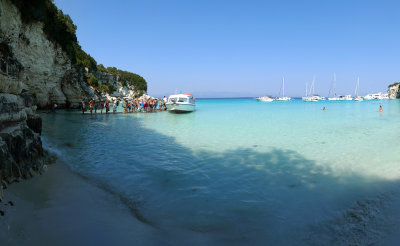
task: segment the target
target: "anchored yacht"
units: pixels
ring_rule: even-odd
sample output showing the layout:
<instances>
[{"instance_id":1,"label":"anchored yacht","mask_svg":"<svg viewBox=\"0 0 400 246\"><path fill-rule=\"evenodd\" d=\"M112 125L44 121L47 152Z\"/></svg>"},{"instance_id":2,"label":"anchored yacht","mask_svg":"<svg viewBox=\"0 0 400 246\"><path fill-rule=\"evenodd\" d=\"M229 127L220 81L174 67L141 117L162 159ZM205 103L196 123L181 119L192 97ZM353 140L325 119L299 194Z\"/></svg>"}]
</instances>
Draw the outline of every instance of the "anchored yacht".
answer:
<instances>
[{"instance_id":1,"label":"anchored yacht","mask_svg":"<svg viewBox=\"0 0 400 246\"><path fill-rule=\"evenodd\" d=\"M287 101L291 100L291 97L285 97L284 92L285 87L284 86L284 78L283 76L282 83L282 97L279 97L275 99L278 101Z\"/></svg>"}]
</instances>

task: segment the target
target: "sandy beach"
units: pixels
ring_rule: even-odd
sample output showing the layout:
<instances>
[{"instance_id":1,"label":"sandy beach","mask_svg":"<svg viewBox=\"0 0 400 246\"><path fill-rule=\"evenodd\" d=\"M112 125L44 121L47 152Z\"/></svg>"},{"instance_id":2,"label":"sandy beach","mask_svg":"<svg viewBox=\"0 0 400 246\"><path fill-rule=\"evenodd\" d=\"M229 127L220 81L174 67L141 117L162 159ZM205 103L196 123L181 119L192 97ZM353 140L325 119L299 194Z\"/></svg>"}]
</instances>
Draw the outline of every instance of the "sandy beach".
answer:
<instances>
[{"instance_id":1,"label":"sandy beach","mask_svg":"<svg viewBox=\"0 0 400 246\"><path fill-rule=\"evenodd\" d=\"M0 209L5 215L0 217L0 245L134 245L217 245L212 236L192 232L183 237L176 238L174 234L183 232L176 229L174 233L169 233L147 224L137 219L132 211L117 196L98 187L71 171L65 163L58 161L54 164L50 165L45 173L24 181L10 185L4 192L4 198L0 205ZM376 201L365 201L351 210L356 214L358 218L364 221L365 225L348 223L341 229L340 223L333 223L338 227L324 236L318 233L326 233L317 228L309 243L313 245L319 245L319 243L328 241L335 245L339 242L355 243L359 245L396 245L399 240L399 230L396 226L399 222L399 215L400 199L395 196L396 190L387 194L391 199L386 200L385 204L376 205ZM332 226L319 225L326 229ZM359 227L356 234L353 227ZM385 221L385 217L391 219Z\"/></svg>"},{"instance_id":2,"label":"sandy beach","mask_svg":"<svg viewBox=\"0 0 400 246\"><path fill-rule=\"evenodd\" d=\"M122 203L119 198L91 184L71 171L66 165L59 162L49 166L45 173L28 180L10 185L4 192L4 199L0 205L0 209L6 213L0 217L0 245L126 245L161 245L156 229L136 219L127 206Z\"/></svg>"}]
</instances>

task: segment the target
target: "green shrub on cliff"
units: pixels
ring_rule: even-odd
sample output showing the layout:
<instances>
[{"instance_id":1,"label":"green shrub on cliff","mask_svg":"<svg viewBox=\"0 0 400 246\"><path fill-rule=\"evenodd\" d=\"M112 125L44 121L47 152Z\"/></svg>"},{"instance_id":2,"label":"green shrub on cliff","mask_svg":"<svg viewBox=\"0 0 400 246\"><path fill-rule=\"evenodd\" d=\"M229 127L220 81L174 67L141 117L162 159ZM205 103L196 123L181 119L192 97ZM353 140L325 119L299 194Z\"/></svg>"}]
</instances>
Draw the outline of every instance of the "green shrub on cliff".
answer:
<instances>
[{"instance_id":1,"label":"green shrub on cliff","mask_svg":"<svg viewBox=\"0 0 400 246\"><path fill-rule=\"evenodd\" d=\"M86 78L88 83L97 90L102 92L105 93L113 93L116 89L116 87L110 84L103 84L91 73L89 73Z\"/></svg>"},{"instance_id":2,"label":"green shrub on cliff","mask_svg":"<svg viewBox=\"0 0 400 246\"><path fill-rule=\"evenodd\" d=\"M98 66L97 64L97 70L104 72L108 72L106 68L105 68L103 64L99 64Z\"/></svg>"},{"instance_id":3,"label":"green shrub on cliff","mask_svg":"<svg viewBox=\"0 0 400 246\"><path fill-rule=\"evenodd\" d=\"M107 67L107 72L111 74L118 75L120 78L121 84L125 86L125 85L129 85L134 86L135 90L139 92L140 91L147 91L147 83L145 79L139 75L137 74L126 71L120 70L114 67Z\"/></svg>"},{"instance_id":4,"label":"green shrub on cliff","mask_svg":"<svg viewBox=\"0 0 400 246\"><path fill-rule=\"evenodd\" d=\"M87 77L87 82L92 86L97 88L98 86L99 88L99 82L97 78L91 73L89 73Z\"/></svg>"},{"instance_id":5,"label":"green shrub on cliff","mask_svg":"<svg viewBox=\"0 0 400 246\"><path fill-rule=\"evenodd\" d=\"M76 63L82 66L86 67L91 71L96 71L97 69L97 63L95 59L85 52L84 52L79 44L78 43L75 47Z\"/></svg>"},{"instance_id":6,"label":"green shrub on cliff","mask_svg":"<svg viewBox=\"0 0 400 246\"><path fill-rule=\"evenodd\" d=\"M389 85L388 88L393 87L391 86L396 86L400 84L400 82L396 82L394 83Z\"/></svg>"},{"instance_id":7,"label":"green shrub on cliff","mask_svg":"<svg viewBox=\"0 0 400 246\"><path fill-rule=\"evenodd\" d=\"M113 93L116 89L116 87L112 85L108 84L104 84L100 83L100 87L102 92L109 93L109 94Z\"/></svg>"}]
</instances>

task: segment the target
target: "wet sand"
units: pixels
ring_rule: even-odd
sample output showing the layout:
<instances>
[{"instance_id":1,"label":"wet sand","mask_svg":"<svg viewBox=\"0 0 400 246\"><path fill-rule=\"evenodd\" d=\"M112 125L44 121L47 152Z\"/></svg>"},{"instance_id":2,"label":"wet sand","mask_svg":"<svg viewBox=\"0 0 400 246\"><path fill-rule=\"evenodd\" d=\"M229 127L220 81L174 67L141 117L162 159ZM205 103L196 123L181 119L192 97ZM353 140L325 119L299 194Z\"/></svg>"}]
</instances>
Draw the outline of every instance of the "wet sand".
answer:
<instances>
[{"instance_id":1,"label":"wet sand","mask_svg":"<svg viewBox=\"0 0 400 246\"><path fill-rule=\"evenodd\" d=\"M5 212L4 216L0 216L0 245L134 245L162 245L163 243L156 228L146 225L135 218L127 206L121 202L119 198L91 184L71 171L66 165L58 162L49 167L45 173L28 180L10 185L4 192L4 198L0 206L0 210Z\"/></svg>"}]
</instances>

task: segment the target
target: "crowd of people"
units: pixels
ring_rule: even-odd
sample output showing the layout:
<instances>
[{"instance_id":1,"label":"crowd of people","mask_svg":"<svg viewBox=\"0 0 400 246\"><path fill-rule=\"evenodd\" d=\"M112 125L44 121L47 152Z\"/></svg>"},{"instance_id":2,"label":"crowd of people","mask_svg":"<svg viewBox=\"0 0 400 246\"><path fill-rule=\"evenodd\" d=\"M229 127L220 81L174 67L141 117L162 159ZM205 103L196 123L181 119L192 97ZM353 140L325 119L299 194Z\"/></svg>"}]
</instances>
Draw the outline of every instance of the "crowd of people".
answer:
<instances>
[{"instance_id":1,"label":"crowd of people","mask_svg":"<svg viewBox=\"0 0 400 246\"><path fill-rule=\"evenodd\" d=\"M166 104L167 100L164 95L164 98L146 99L135 99L137 98L126 100L128 99L123 99L119 100L115 99L112 103L108 100L102 101L91 99L88 102L88 106L85 99L82 99L81 104L82 115L89 109L90 114L97 114L98 110L102 115L104 110L107 115L111 109L113 114L117 113L118 106L122 104L123 112L126 113L142 112L146 113L167 110Z\"/></svg>"}]
</instances>

